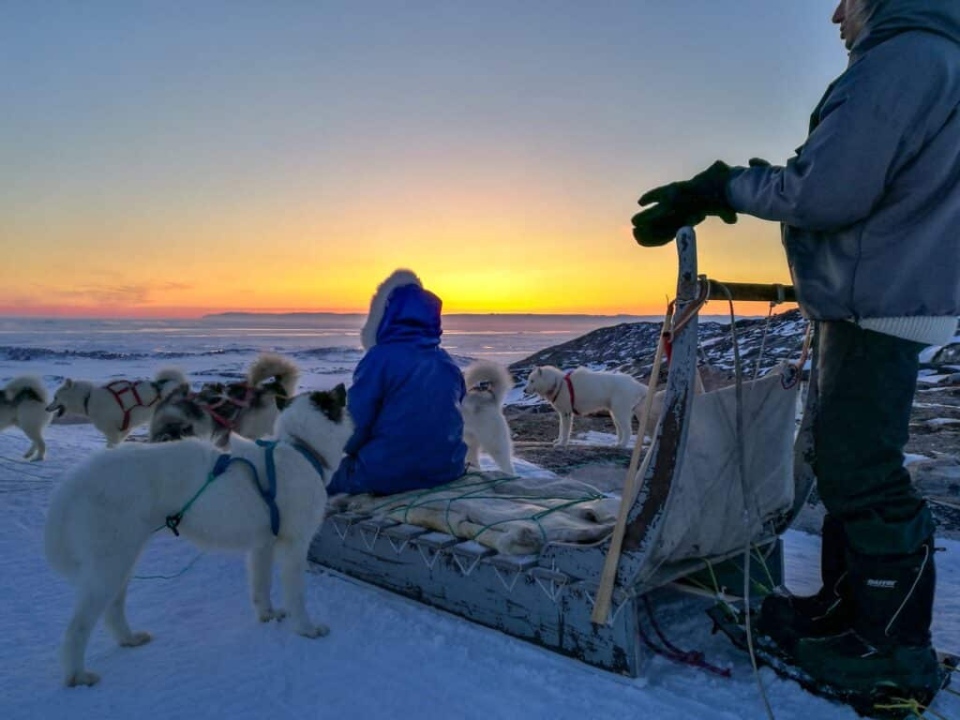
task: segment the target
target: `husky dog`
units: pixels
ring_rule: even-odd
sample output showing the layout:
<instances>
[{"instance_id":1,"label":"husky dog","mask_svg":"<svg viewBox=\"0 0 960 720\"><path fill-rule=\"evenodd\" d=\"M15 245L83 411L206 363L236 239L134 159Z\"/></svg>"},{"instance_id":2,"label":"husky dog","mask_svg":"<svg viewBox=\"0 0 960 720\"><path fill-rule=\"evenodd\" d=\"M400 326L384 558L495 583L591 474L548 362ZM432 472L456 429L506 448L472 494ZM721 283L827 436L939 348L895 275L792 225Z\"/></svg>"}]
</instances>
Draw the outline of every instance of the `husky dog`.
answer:
<instances>
[{"instance_id":1,"label":"husky dog","mask_svg":"<svg viewBox=\"0 0 960 720\"><path fill-rule=\"evenodd\" d=\"M198 393L192 393L186 385L159 402L151 421L149 435L151 443L194 437L211 440L220 447L228 447L231 432L252 439L271 435L279 413L294 394L299 377L299 370L293 362L279 355L262 353L249 368L246 381L233 383L206 383Z\"/></svg>"},{"instance_id":2,"label":"husky dog","mask_svg":"<svg viewBox=\"0 0 960 720\"><path fill-rule=\"evenodd\" d=\"M572 416L602 410L609 411L617 431L617 442L620 447L628 446L632 431L632 417L639 415L641 408L640 403L646 397L647 387L630 376L622 373L591 370L581 367L566 374L555 366L537 366L530 374L524 389L524 394L536 394L547 400L560 416L560 432L555 444L564 446L569 443L572 427Z\"/></svg>"},{"instance_id":3,"label":"husky dog","mask_svg":"<svg viewBox=\"0 0 960 720\"><path fill-rule=\"evenodd\" d=\"M88 416L96 428L105 435L108 447L113 447L122 441L133 428L149 422L157 403L176 389L188 383L181 370L172 368L159 371L154 380L129 381L116 380L99 387L88 381L67 379L56 391L52 402L45 409L60 416L67 412Z\"/></svg>"},{"instance_id":4,"label":"husky dog","mask_svg":"<svg viewBox=\"0 0 960 720\"><path fill-rule=\"evenodd\" d=\"M463 372L467 391L461 406L464 423L463 437L468 449L466 460L469 465L479 468L479 451L482 449L489 454L504 473L515 474L512 458L512 445L509 427L502 410L503 399L514 383L513 379L508 370L498 363L487 360L479 360L468 366Z\"/></svg>"},{"instance_id":5,"label":"husky dog","mask_svg":"<svg viewBox=\"0 0 960 720\"><path fill-rule=\"evenodd\" d=\"M46 388L37 376L19 376L8 383L0 393L0 431L12 426L18 426L32 443L23 457L35 461L44 460L46 446L41 433L51 421L52 415L45 409L48 401Z\"/></svg>"},{"instance_id":6,"label":"husky dog","mask_svg":"<svg viewBox=\"0 0 960 720\"><path fill-rule=\"evenodd\" d=\"M346 390L342 384L331 391L307 393L294 398L278 420L276 444L269 450L243 438L235 439L231 455L224 455L211 444L197 439L158 444L130 444L92 456L64 480L51 501L45 528L45 551L50 566L67 578L76 588L75 610L67 627L60 655L67 686L95 684L99 677L85 668L84 655L91 631L103 613L107 629L121 646L139 646L151 640L149 633L131 631L125 612L126 589L137 559L154 531L166 526L202 547L247 551L252 604L262 622L290 616L295 632L311 639L327 634L328 627L312 622L305 605L304 582L309 544L324 517L327 497L325 485L340 459L354 426L346 408ZM276 557L286 611L271 604L272 561ZM276 475L268 474L271 458ZM263 486L276 490L272 497ZM223 458L236 460L225 465ZM212 474L216 482L206 483Z\"/></svg>"}]
</instances>

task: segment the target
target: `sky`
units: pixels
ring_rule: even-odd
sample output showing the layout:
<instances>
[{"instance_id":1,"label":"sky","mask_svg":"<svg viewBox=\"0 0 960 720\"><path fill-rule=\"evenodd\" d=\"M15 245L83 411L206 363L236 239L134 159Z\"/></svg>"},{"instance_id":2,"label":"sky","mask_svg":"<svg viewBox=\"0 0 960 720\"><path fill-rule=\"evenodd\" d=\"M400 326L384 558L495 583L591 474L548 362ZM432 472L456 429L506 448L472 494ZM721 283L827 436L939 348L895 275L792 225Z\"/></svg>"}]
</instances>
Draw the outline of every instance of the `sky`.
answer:
<instances>
[{"instance_id":1,"label":"sky","mask_svg":"<svg viewBox=\"0 0 960 720\"><path fill-rule=\"evenodd\" d=\"M629 233L638 195L655 185L691 176L718 159L737 165L756 155L781 164L803 142L810 110L846 62L837 27L829 23L835 0L627 0L611 1L320 0L0 2L0 315L189 317L222 310L364 312L378 283L397 267L410 267L442 298L447 312L659 313L676 290L675 248L641 249ZM746 218L731 227L711 219L698 228L701 272L725 281L790 282L776 225Z\"/></svg>"}]
</instances>

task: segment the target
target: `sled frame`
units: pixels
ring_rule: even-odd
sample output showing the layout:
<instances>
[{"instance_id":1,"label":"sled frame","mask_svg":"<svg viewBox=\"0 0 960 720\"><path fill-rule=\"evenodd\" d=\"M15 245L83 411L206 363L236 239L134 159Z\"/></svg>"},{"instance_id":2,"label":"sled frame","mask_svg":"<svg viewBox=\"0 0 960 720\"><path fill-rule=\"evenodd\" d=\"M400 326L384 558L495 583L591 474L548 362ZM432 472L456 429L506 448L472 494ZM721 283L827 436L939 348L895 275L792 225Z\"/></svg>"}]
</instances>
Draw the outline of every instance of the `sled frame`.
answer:
<instances>
[{"instance_id":1,"label":"sled frame","mask_svg":"<svg viewBox=\"0 0 960 720\"><path fill-rule=\"evenodd\" d=\"M729 588L743 587L742 553L653 567L647 558L659 535L672 485L681 472L697 374L698 310L710 293L719 291L721 285L697 273L695 232L687 226L676 235L679 266L675 316L686 320L673 334L671 358L661 418L651 438L651 456L641 488L628 514L607 623L592 623L591 615L611 537L591 545L548 543L538 555L503 555L476 542L389 519L348 512L330 513L310 545L309 559L322 566L615 673L638 677L648 652L641 643L638 621L642 596L659 589L684 587L677 581L707 570ZM805 502L814 482L810 461L812 450L812 419L816 404L816 382L809 383L801 426L794 445L795 504L783 516L766 524L753 543L754 552L764 556L764 562L750 562L752 579L763 585L783 582L783 552L779 535L787 529ZM723 299L780 302L795 299L790 286L723 283Z\"/></svg>"}]
</instances>

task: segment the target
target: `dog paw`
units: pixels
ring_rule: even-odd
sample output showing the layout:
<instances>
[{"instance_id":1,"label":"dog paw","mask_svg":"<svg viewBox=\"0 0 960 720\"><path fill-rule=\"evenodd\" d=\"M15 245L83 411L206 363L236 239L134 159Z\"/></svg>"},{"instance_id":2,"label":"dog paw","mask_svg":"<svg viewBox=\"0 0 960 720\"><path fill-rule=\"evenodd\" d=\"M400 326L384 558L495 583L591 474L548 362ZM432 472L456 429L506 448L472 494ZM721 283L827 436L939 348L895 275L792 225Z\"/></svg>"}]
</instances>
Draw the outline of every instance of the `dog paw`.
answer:
<instances>
[{"instance_id":1,"label":"dog paw","mask_svg":"<svg viewBox=\"0 0 960 720\"><path fill-rule=\"evenodd\" d=\"M259 617L260 621L265 623L274 620L280 621L284 619L287 614L285 610L281 609L269 609L259 612Z\"/></svg>"},{"instance_id":2,"label":"dog paw","mask_svg":"<svg viewBox=\"0 0 960 720\"><path fill-rule=\"evenodd\" d=\"M315 625L310 625L297 630L298 634L308 638L314 639L328 635L330 631L329 627L323 624L319 624Z\"/></svg>"},{"instance_id":3,"label":"dog paw","mask_svg":"<svg viewBox=\"0 0 960 720\"><path fill-rule=\"evenodd\" d=\"M134 632L130 636L119 643L123 647L137 647L148 643L153 639L149 632Z\"/></svg>"},{"instance_id":4,"label":"dog paw","mask_svg":"<svg viewBox=\"0 0 960 720\"><path fill-rule=\"evenodd\" d=\"M92 686L99 682L100 676L95 673L87 671L80 671L67 677L65 683L68 687L87 686Z\"/></svg>"}]
</instances>

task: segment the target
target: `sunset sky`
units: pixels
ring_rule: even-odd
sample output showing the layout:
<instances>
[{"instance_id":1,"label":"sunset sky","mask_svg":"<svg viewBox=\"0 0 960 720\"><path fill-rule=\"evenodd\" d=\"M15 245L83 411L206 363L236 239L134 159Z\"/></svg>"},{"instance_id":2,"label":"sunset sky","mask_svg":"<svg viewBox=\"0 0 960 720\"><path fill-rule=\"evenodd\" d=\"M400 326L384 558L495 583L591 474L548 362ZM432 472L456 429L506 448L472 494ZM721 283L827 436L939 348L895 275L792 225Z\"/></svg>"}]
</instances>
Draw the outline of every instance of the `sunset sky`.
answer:
<instances>
[{"instance_id":1,"label":"sunset sky","mask_svg":"<svg viewBox=\"0 0 960 720\"><path fill-rule=\"evenodd\" d=\"M782 163L804 139L809 114L827 84L846 64L837 28L829 23L836 0L407 0L69 1L0 3L0 315L174 316L223 311L364 311L378 282L398 266L412 267L452 312L658 313L675 288L676 250L639 248L629 233L637 197L652 185L693 175L719 157L734 165L756 155ZM700 226L701 271L724 281L789 282L776 225L744 218L734 227L712 220Z\"/></svg>"}]
</instances>

